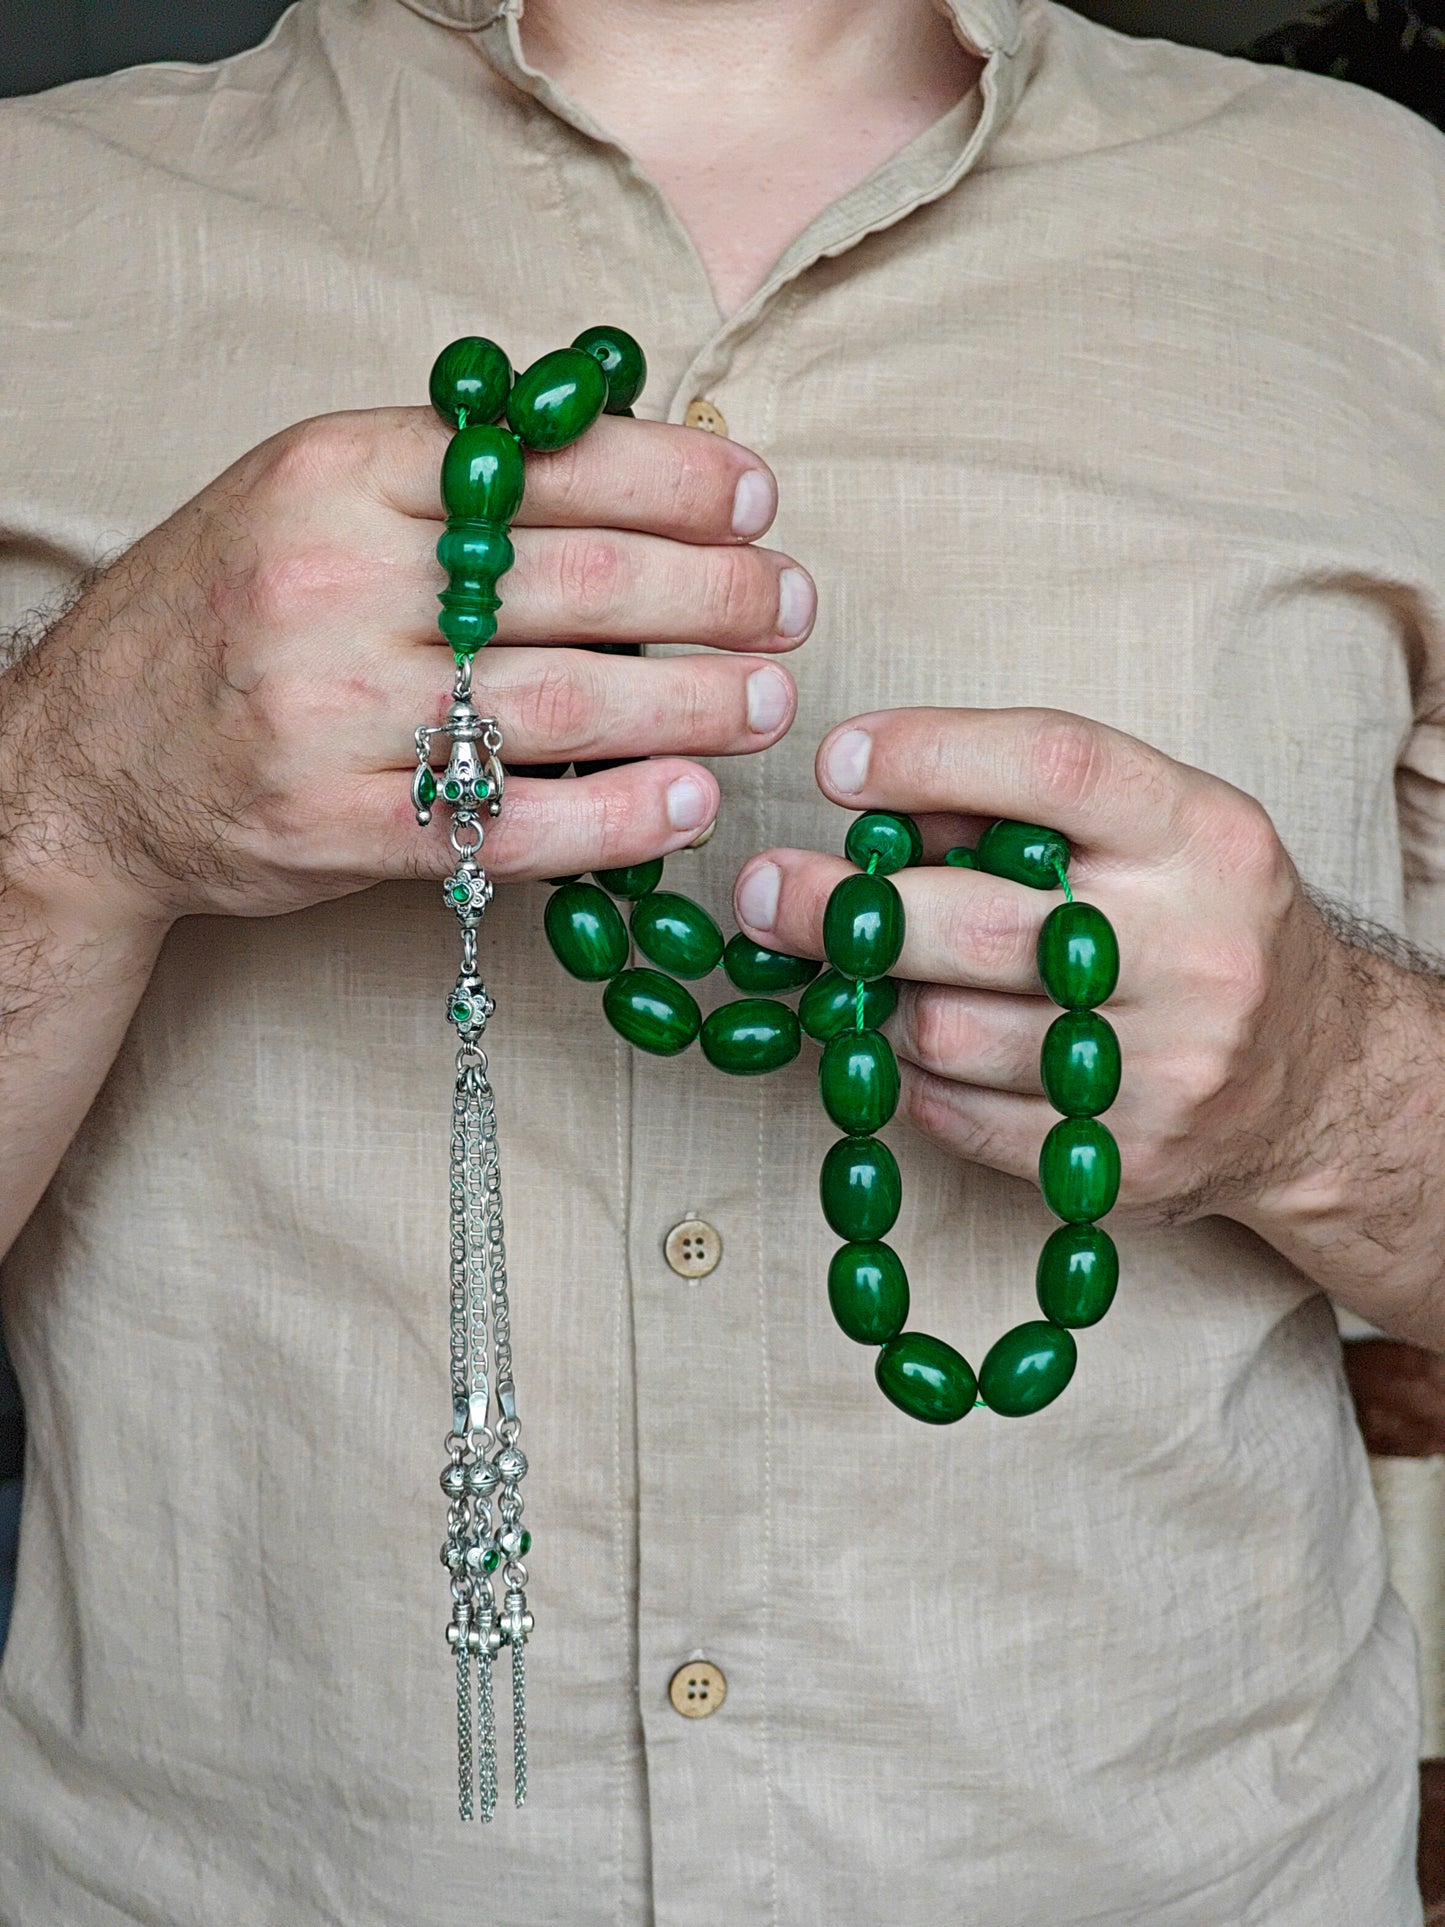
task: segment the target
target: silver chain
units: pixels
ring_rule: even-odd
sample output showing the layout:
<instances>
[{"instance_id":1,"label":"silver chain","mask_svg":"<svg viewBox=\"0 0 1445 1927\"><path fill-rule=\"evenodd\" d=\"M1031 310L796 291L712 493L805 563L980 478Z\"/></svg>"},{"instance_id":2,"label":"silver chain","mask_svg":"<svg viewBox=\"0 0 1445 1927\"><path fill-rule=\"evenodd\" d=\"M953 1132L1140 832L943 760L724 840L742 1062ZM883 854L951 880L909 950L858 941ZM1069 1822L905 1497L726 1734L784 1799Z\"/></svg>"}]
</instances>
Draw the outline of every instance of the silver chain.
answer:
<instances>
[{"instance_id":1,"label":"silver chain","mask_svg":"<svg viewBox=\"0 0 1445 1927\"><path fill-rule=\"evenodd\" d=\"M459 1812L462 1819L493 1819L498 1797L493 1665L504 1644L511 1648L514 1796L519 1807L526 1795L525 1644L534 1626L525 1596L527 1548L519 1487L528 1465L520 1449L513 1366L496 1107L481 1039L494 1005L478 973L477 930L493 890L479 859L488 818L499 814L505 782L501 733L494 719L480 717L471 702L471 664L461 664L444 724L417 728L412 797L419 825L427 823L436 802L450 810L449 842L457 863L443 884L444 898L461 925L461 962L447 1012L458 1038L449 1156L449 1357L452 1417L441 1484L448 1498L447 1535L440 1554L450 1576L452 1611L446 1634L456 1659ZM431 744L438 735L450 737L449 763L439 777L431 766ZM506 1606L499 1614L492 1575L500 1568Z\"/></svg>"}]
</instances>

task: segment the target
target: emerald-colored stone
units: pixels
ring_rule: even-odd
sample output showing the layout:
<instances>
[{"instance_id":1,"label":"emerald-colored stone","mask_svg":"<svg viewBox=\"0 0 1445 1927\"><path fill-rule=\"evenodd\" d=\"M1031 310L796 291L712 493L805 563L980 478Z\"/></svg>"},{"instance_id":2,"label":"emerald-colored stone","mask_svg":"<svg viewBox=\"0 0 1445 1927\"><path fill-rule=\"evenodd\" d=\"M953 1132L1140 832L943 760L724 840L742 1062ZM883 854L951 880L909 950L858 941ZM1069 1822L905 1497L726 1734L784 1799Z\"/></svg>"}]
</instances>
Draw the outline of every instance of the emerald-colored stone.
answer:
<instances>
[{"instance_id":1,"label":"emerald-colored stone","mask_svg":"<svg viewBox=\"0 0 1445 1927\"><path fill-rule=\"evenodd\" d=\"M704 1019L701 1030L701 1043L704 1054L717 1069L736 1075L756 1075L779 1069L796 1058L801 1047L801 1031L796 1013L788 1006L773 999L747 998L720 1005Z\"/></svg>"},{"instance_id":2,"label":"emerald-colored stone","mask_svg":"<svg viewBox=\"0 0 1445 1927\"><path fill-rule=\"evenodd\" d=\"M979 1374L979 1389L987 1406L1002 1416L1027 1416L1050 1404L1067 1386L1077 1365L1077 1348L1070 1331L1045 1321L1029 1321L1006 1332L987 1353Z\"/></svg>"},{"instance_id":3,"label":"emerald-colored stone","mask_svg":"<svg viewBox=\"0 0 1445 1927\"><path fill-rule=\"evenodd\" d=\"M1109 1234L1096 1224L1061 1224L1045 1242L1037 1262L1036 1285L1039 1304L1046 1317L1057 1325L1078 1329L1097 1323L1109 1310L1117 1289L1119 1274L1118 1252Z\"/></svg>"},{"instance_id":4,"label":"emerald-colored stone","mask_svg":"<svg viewBox=\"0 0 1445 1927\"><path fill-rule=\"evenodd\" d=\"M958 1422L974 1409L979 1382L967 1360L949 1344L926 1333L904 1331L889 1341L881 1350L875 1368L876 1383L887 1398L905 1414L926 1423L940 1425Z\"/></svg>"},{"instance_id":5,"label":"emerald-colored stone","mask_svg":"<svg viewBox=\"0 0 1445 1927\"><path fill-rule=\"evenodd\" d=\"M581 349L570 347L547 352L516 378L507 403L507 421L520 442L541 452L555 451L578 439L603 411L609 397L608 381L598 360Z\"/></svg>"},{"instance_id":6,"label":"emerald-colored stone","mask_svg":"<svg viewBox=\"0 0 1445 1927\"><path fill-rule=\"evenodd\" d=\"M820 1173L820 1197L824 1215L831 1228L843 1239L868 1243L883 1238L895 1223L901 1206L901 1178L897 1162L888 1146L876 1137L848 1136L836 1141L826 1154Z\"/></svg>"},{"instance_id":7,"label":"emerald-colored stone","mask_svg":"<svg viewBox=\"0 0 1445 1927\"><path fill-rule=\"evenodd\" d=\"M860 1344L883 1345L897 1335L907 1320L910 1296L906 1272L901 1260L888 1244L874 1241L844 1243L835 1253L828 1269L828 1291L830 1306L841 1331Z\"/></svg>"},{"instance_id":8,"label":"emerald-colored stone","mask_svg":"<svg viewBox=\"0 0 1445 1927\"><path fill-rule=\"evenodd\" d=\"M653 1054L668 1056L684 1051L698 1035L702 1020L700 1009L690 993L680 984L659 972L645 968L623 970L608 983L603 1000L604 1013L614 1028L630 1043Z\"/></svg>"},{"instance_id":9,"label":"emerald-colored stone","mask_svg":"<svg viewBox=\"0 0 1445 1927\"><path fill-rule=\"evenodd\" d=\"M489 1573L496 1570L500 1562L500 1552L496 1546L488 1546L484 1552L482 1562L484 1569Z\"/></svg>"},{"instance_id":10,"label":"emerald-colored stone","mask_svg":"<svg viewBox=\"0 0 1445 1927\"><path fill-rule=\"evenodd\" d=\"M820 1094L824 1109L837 1127L851 1134L869 1134L882 1128L895 1113L900 1095L900 1073L896 1056L887 1038L875 1030L845 1030L826 1044L819 1063Z\"/></svg>"},{"instance_id":11,"label":"emerald-colored stone","mask_svg":"<svg viewBox=\"0 0 1445 1927\"><path fill-rule=\"evenodd\" d=\"M464 904L469 901L471 892L469 887L465 882L460 882L451 886L450 892L451 900L457 904Z\"/></svg>"},{"instance_id":12,"label":"emerald-colored stone","mask_svg":"<svg viewBox=\"0 0 1445 1927\"><path fill-rule=\"evenodd\" d=\"M461 785L459 780L450 777L442 784L442 793L448 801L457 801L461 795Z\"/></svg>"},{"instance_id":13,"label":"emerald-colored stone","mask_svg":"<svg viewBox=\"0 0 1445 1927\"><path fill-rule=\"evenodd\" d=\"M454 1022L461 1025L471 1024L473 1014L473 1006L467 1001L463 999L458 999L453 1001L449 1011Z\"/></svg>"},{"instance_id":14,"label":"emerald-colored stone","mask_svg":"<svg viewBox=\"0 0 1445 1927\"><path fill-rule=\"evenodd\" d=\"M846 857L864 871L874 858L874 873L886 875L920 863L923 855L922 835L915 821L902 813L871 811L858 816L848 830L845 845Z\"/></svg>"},{"instance_id":15,"label":"emerald-colored stone","mask_svg":"<svg viewBox=\"0 0 1445 1927\"><path fill-rule=\"evenodd\" d=\"M514 520L523 499L525 476L522 452L516 437L496 424L469 424L452 437L443 456L441 475L441 499L449 517L506 527Z\"/></svg>"},{"instance_id":16,"label":"emerald-colored stone","mask_svg":"<svg viewBox=\"0 0 1445 1927\"><path fill-rule=\"evenodd\" d=\"M1116 935L1104 914L1094 905L1077 901L1057 906L1044 921L1036 950L1039 973L1049 997L1066 1009L1090 1009L1108 1000L1117 986L1120 959Z\"/></svg>"},{"instance_id":17,"label":"emerald-colored stone","mask_svg":"<svg viewBox=\"0 0 1445 1927\"><path fill-rule=\"evenodd\" d=\"M830 968L808 985L799 1002L798 1012L803 1029L817 1041L827 1042L844 1030L856 1028L856 984ZM864 1026L870 1029L879 1029L891 1017L897 1005L898 987L894 979L883 977L865 983L863 1006Z\"/></svg>"},{"instance_id":18,"label":"emerald-colored stone","mask_svg":"<svg viewBox=\"0 0 1445 1927\"><path fill-rule=\"evenodd\" d=\"M584 981L601 981L615 976L628 962L628 939L622 917L611 898L594 884L571 882L559 887L548 900L544 914L544 930L554 953L567 972Z\"/></svg>"},{"instance_id":19,"label":"emerald-colored stone","mask_svg":"<svg viewBox=\"0 0 1445 1927\"><path fill-rule=\"evenodd\" d=\"M632 937L643 954L660 967L688 979L704 978L721 962L725 943L718 925L703 907L677 892L654 890L641 897L635 904L630 918Z\"/></svg>"},{"instance_id":20,"label":"emerald-colored stone","mask_svg":"<svg viewBox=\"0 0 1445 1927\"><path fill-rule=\"evenodd\" d=\"M1091 1117L1066 1117L1053 1127L1044 1141L1039 1163L1040 1184L1045 1201L1057 1216L1071 1223L1091 1222L1106 1215L1116 1201L1121 1177L1119 1149L1110 1131L1101 1123Z\"/></svg>"},{"instance_id":21,"label":"emerald-colored stone","mask_svg":"<svg viewBox=\"0 0 1445 1927\"><path fill-rule=\"evenodd\" d=\"M530 1552L533 1541L530 1531L524 1528L521 1534L519 1548L519 1555L524 1557Z\"/></svg>"},{"instance_id":22,"label":"emerald-colored stone","mask_svg":"<svg viewBox=\"0 0 1445 1927\"><path fill-rule=\"evenodd\" d=\"M823 931L825 953L830 964L846 978L871 980L886 975L897 961L903 945L905 922L903 906L896 887L889 878L877 875L857 874L844 878L834 889L825 908Z\"/></svg>"},{"instance_id":23,"label":"emerald-colored stone","mask_svg":"<svg viewBox=\"0 0 1445 1927\"><path fill-rule=\"evenodd\" d=\"M1117 1097L1121 1080L1121 1055L1117 1036L1107 1021L1093 1010L1068 1010L1057 1018L1046 1033L1041 1055L1041 1074L1046 1094L1054 1108L1067 1116L1095 1116L1109 1109Z\"/></svg>"},{"instance_id":24,"label":"emerald-colored stone","mask_svg":"<svg viewBox=\"0 0 1445 1927\"><path fill-rule=\"evenodd\" d=\"M994 823L984 832L975 852L977 869L1037 889L1055 889L1059 887L1060 870L1067 871L1070 855L1069 843L1059 832L1050 829L1006 820Z\"/></svg>"},{"instance_id":25,"label":"emerald-colored stone","mask_svg":"<svg viewBox=\"0 0 1445 1927\"><path fill-rule=\"evenodd\" d=\"M456 427L464 411L468 423L487 424L496 422L504 409L513 376L508 356L496 343L484 337L468 336L454 341L441 351L433 365L429 381L430 400L438 415Z\"/></svg>"},{"instance_id":26,"label":"emerald-colored stone","mask_svg":"<svg viewBox=\"0 0 1445 1927\"><path fill-rule=\"evenodd\" d=\"M594 877L598 884L613 896L633 900L641 898L656 888L664 873L664 859L658 858L641 863L618 868L594 871Z\"/></svg>"},{"instance_id":27,"label":"emerald-colored stone","mask_svg":"<svg viewBox=\"0 0 1445 1927\"><path fill-rule=\"evenodd\" d=\"M418 802L424 807L429 807L436 801L437 787L435 776L430 768L423 767L419 771L415 784L415 795Z\"/></svg>"},{"instance_id":28,"label":"emerald-colored stone","mask_svg":"<svg viewBox=\"0 0 1445 1927\"><path fill-rule=\"evenodd\" d=\"M572 347L594 356L606 375L608 395L605 412L615 415L629 414L645 384L647 369L644 353L636 339L621 328L599 326L586 329L573 340Z\"/></svg>"},{"instance_id":29,"label":"emerald-colored stone","mask_svg":"<svg viewBox=\"0 0 1445 1927\"><path fill-rule=\"evenodd\" d=\"M811 982L823 968L818 961L777 952L758 945L742 933L737 933L728 941L723 954L723 967L729 979L737 989L750 994L773 994L801 987Z\"/></svg>"}]
</instances>

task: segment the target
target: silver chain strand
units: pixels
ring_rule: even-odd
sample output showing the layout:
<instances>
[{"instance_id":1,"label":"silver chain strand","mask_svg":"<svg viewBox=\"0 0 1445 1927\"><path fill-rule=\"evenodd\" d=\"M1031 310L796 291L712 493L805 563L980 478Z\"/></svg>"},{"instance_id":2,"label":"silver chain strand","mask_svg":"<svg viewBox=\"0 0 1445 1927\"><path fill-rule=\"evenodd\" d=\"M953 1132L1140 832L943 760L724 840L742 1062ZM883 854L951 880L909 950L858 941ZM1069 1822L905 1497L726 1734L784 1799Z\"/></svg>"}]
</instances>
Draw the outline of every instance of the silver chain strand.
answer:
<instances>
[{"instance_id":1,"label":"silver chain strand","mask_svg":"<svg viewBox=\"0 0 1445 1927\"><path fill-rule=\"evenodd\" d=\"M498 1799L493 1665L504 1644L511 1649L515 1804L524 1804L527 1780L524 1647L534 1624L527 1607L520 1483L526 1472L514 1386L496 1106L481 1038L494 1004L478 973L477 930L493 891L479 858L485 836L483 817L499 814L505 782L500 728L471 705L471 663L458 666L451 705L441 726L417 728L412 800L419 824L427 824L438 801L450 810L449 843L457 861L442 890L460 925L462 955L447 1014L459 1038L449 1152L449 1356L452 1414L442 1486L448 1498L447 1536L440 1555L450 1577L452 1612L446 1635L456 1659L459 1812L462 1819L492 1820ZM431 767L431 742L440 735L451 738L448 763L439 776ZM506 1591L505 1609L499 1613L492 1576L499 1566Z\"/></svg>"}]
</instances>

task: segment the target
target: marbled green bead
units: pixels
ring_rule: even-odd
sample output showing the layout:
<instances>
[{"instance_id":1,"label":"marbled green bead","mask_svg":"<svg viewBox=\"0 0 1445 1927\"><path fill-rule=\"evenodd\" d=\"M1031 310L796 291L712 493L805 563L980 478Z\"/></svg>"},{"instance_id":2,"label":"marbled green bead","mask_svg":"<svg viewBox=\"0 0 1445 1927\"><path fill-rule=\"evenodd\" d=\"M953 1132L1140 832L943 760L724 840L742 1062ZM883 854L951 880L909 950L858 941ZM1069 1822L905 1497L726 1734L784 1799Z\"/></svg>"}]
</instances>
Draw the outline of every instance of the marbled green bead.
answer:
<instances>
[{"instance_id":1,"label":"marbled green bead","mask_svg":"<svg viewBox=\"0 0 1445 1927\"><path fill-rule=\"evenodd\" d=\"M839 1247L830 1264L827 1284L830 1306L837 1323L846 1336L861 1344L883 1345L899 1333L907 1320L910 1298L907 1276L901 1260L888 1244L876 1242L848 1242Z\"/></svg>"},{"instance_id":2,"label":"marbled green bead","mask_svg":"<svg viewBox=\"0 0 1445 1927\"><path fill-rule=\"evenodd\" d=\"M1056 1399L1069 1383L1077 1363L1077 1347L1070 1332L1046 1321L1029 1321L1005 1333L988 1352L979 1373L979 1389L987 1406L1002 1416L1025 1416L1035 1413Z\"/></svg>"},{"instance_id":3,"label":"marbled green bead","mask_svg":"<svg viewBox=\"0 0 1445 1927\"><path fill-rule=\"evenodd\" d=\"M1041 1250L1036 1271L1036 1286L1039 1305L1047 1318L1059 1325L1077 1329L1097 1323L1110 1308L1117 1289L1119 1274L1118 1252L1109 1234L1096 1224L1062 1224L1049 1236Z\"/></svg>"},{"instance_id":4,"label":"marbled green bead","mask_svg":"<svg viewBox=\"0 0 1445 1927\"><path fill-rule=\"evenodd\" d=\"M801 1031L795 1011L775 999L745 998L721 1005L706 1016L701 1029L702 1052L716 1068L734 1075L756 1075L778 1070L797 1057L801 1046Z\"/></svg>"},{"instance_id":5,"label":"marbled green bead","mask_svg":"<svg viewBox=\"0 0 1445 1927\"><path fill-rule=\"evenodd\" d=\"M848 830L844 850L849 860L865 871L875 856L874 874L887 875L920 863L924 852L921 833L912 818L901 813L870 811L858 816Z\"/></svg>"},{"instance_id":6,"label":"marbled green bead","mask_svg":"<svg viewBox=\"0 0 1445 1927\"><path fill-rule=\"evenodd\" d=\"M1120 1184L1120 1158L1117 1144L1108 1129L1094 1118L1068 1116L1055 1125L1046 1138L1039 1158L1039 1177L1044 1199L1054 1213L1069 1223L1092 1222L1106 1215L1116 1200Z\"/></svg>"},{"instance_id":7,"label":"marbled green bead","mask_svg":"<svg viewBox=\"0 0 1445 1927\"><path fill-rule=\"evenodd\" d=\"M451 438L443 457L441 473L441 499L449 517L506 526L514 520L523 500L525 476L522 452L516 437L500 426L470 423Z\"/></svg>"},{"instance_id":8,"label":"marbled green bead","mask_svg":"<svg viewBox=\"0 0 1445 1927\"><path fill-rule=\"evenodd\" d=\"M1067 870L1070 854L1068 842L1059 832L1046 828L1005 820L994 823L984 832L975 852L976 866L979 870L1038 889L1055 889L1059 887L1059 868Z\"/></svg>"},{"instance_id":9,"label":"marbled green bead","mask_svg":"<svg viewBox=\"0 0 1445 1927\"><path fill-rule=\"evenodd\" d=\"M1118 1094L1121 1078L1121 1055L1117 1036L1107 1021L1093 1010L1068 1010L1056 1019L1046 1034L1041 1053L1041 1073L1045 1091L1055 1109L1067 1116L1096 1116L1110 1108Z\"/></svg>"},{"instance_id":10,"label":"marbled green bead","mask_svg":"<svg viewBox=\"0 0 1445 1927\"><path fill-rule=\"evenodd\" d=\"M827 1044L819 1062L820 1095L826 1113L840 1129L853 1134L869 1134L882 1128L895 1113L900 1096L900 1075L896 1057L889 1040L876 1030L845 1030Z\"/></svg>"},{"instance_id":11,"label":"marbled green bead","mask_svg":"<svg viewBox=\"0 0 1445 1927\"><path fill-rule=\"evenodd\" d=\"M811 982L823 968L819 962L766 949L742 933L737 933L728 942L723 953L723 967L729 979L737 989L750 994L767 994L799 988Z\"/></svg>"},{"instance_id":12,"label":"marbled green bead","mask_svg":"<svg viewBox=\"0 0 1445 1927\"><path fill-rule=\"evenodd\" d=\"M670 1056L687 1048L698 1035L702 1019L699 1007L685 987L659 972L644 968L631 968L612 978L604 992L603 1007L608 1021L630 1043L655 1055Z\"/></svg>"},{"instance_id":13,"label":"marbled green bead","mask_svg":"<svg viewBox=\"0 0 1445 1927\"><path fill-rule=\"evenodd\" d=\"M819 976L805 988L797 1011L803 1028L815 1040L826 1043L844 1030L856 1029L856 985L831 968ZM892 978L882 977L866 983L864 993L864 1025L870 1029L878 1029L892 1016L898 1000L898 986Z\"/></svg>"},{"instance_id":14,"label":"marbled green bead","mask_svg":"<svg viewBox=\"0 0 1445 1927\"><path fill-rule=\"evenodd\" d=\"M504 528L494 524L465 520L453 517L447 524L436 546L437 559L452 579L452 587L459 588L469 583L490 587L513 566L516 552Z\"/></svg>"},{"instance_id":15,"label":"marbled green bead","mask_svg":"<svg viewBox=\"0 0 1445 1927\"><path fill-rule=\"evenodd\" d=\"M844 878L834 889L825 908L823 932L825 952L830 964L846 978L872 980L886 975L897 961L903 945L905 922L903 906L895 885L885 876L858 874Z\"/></svg>"},{"instance_id":16,"label":"marbled green bead","mask_svg":"<svg viewBox=\"0 0 1445 1927\"><path fill-rule=\"evenodd\" d=\"M849 1136L836 1141L825 1156L820 1175L820 1197L824 1215L831 1228L843 1239L870 1242L884 1237L896 1221L901 1204L901 1178L897 1162L888 1146L874 1137Z\"/></svg>"},{"instance_id":17,"label":"marbled green bead","mask_svg":"<svg viewBox=\"0 0 1445 1927\"><path fill-rule=\"evenodd\" d=\"M628 959L627 930L613 900L594 884L570 882L557 889L549 899L544 914L545 933L557 959L570 974L584 981L603 981L623 969Z\"/></svg>"},{"instance_id":18,"label":"marbled green bead","mask_svg":"<svg viewBox=\"0 0 1445 1927\"><path fill-rule=\"evenodd\" d=\"M515 379L507 405L507 421L519 440L529 448L545 452L558 450L579 438L603 411L608 399L608 381L598 360L581 349L569 347L546 353Z\"/></svg>"},{"instance_id":19,"label":"marbled green bead","mask_svg":"<svg viewBox=\"0 0 1445 1927\"><path fill-rule=\"evenodd\" d=\"M621 328L600 326L586 329L574 339L573 347L591 355L599 362L607 379L608 395L605 411L616 416L628 413L645 385L647 370L645 356L637 340Z\"/></svg>"},{"instance_id":20,"label":"marbled green bead","mask_svg":"<svg viewBox=\"0 0 1445 1927\"><path fill-rule=\"evenodd\" d=\"M694 979L708 975L721 960L725 943L718 925L704 908L677 892L653 890L637 901L631 915L631 932L638 947L653 963L679 976Z\"/></svg>"},{"instance_id":21,"label":"marbled green bead","mask_svg":"<svg viewBox=\"0 0 1445 1927\"><path fill-rule=\"evenodd\" d=\"M455 427L464 409L468 423L487 424L497 421L505 406L513 375L507 354L494 342L484 337L467 336L452 342L440 352L432 368L429 381L430 401L438 414Z\"/></svg>"},{"instance_id":22,"label":"marbled green bead","mask_svg":"<svg viewBox=\"0 0 1445 1927\"><path fill-rule=\"evenodd\" d=\"M659 858L632 865L593 872L596 882L613 896L633 900L641 898L656 888L664 873L664 859Z\"/></svg>"},{"instance_id":23,"label":"marbled green bead","mask_svg":"<svg viewBox=\"0 0 1445 1927\"><path fill-rule=\"evenodd\" d=\"M1105 915L1093 905L1077 901L1057 906L1044 921L1038 942L1036 963L1047 994L1066 1009L1090 1009L1108 1000L1117 985L1120 959L1117 938Z\"/></svg>"},{"instance_id":24,"label":"marbled green bead","mask_svg":"<svg viewBox=\"0 0 1445 1927\"><path fill-rule=\"evenodd\" d=\"M885 1344L875 1365L875 1377L881 1391L901 1412L922 1422L939 1425L957 1422L974 1409L979 1382L967 1360L950 1345L926 1333L904 1331Z\"/></svg>"},{"instance_id":25,"label":"marbled green bead","mask_svg":"<svg viewBox=\"0 0 1445 1927\"><path fill-rule=\"evenodd\" d=\"M973 870L978 868L976 852L968 846L956 846L945 853L944 862L946 866Z\"/></svg>"}]
</instances>

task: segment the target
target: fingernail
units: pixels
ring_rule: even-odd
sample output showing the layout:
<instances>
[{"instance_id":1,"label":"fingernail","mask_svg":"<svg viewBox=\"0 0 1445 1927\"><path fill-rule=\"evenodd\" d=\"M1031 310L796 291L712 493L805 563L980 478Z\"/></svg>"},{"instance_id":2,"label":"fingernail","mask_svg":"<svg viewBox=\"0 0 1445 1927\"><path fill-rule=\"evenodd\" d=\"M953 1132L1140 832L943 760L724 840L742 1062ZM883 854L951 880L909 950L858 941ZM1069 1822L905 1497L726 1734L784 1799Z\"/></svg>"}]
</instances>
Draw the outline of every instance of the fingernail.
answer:
<instances>
[{"instance_id":1,"label":"fingernail","mask_svg":"<svg viewBox=\"0 0 1445 1927\"><path fill-rule=\"evenodd\" d=\"M850 729L840 735L830 747L825 760L825 772L832 786L841 793L852 794L861 790L866 782L871 755L872 739L869 733L860 729Z\"/></svg>"},{"instance_id":2,"label":"fingernail","mask_svg":"<svg viewBox=\"0 0 1445 1927\"><path fill-rule=\"evenodd\" d=\"M791 694L789 679L780 671L770 666L753 671L748 677L746 684L748 727L756 733L771 734L782 724L790 708Z\"/></svg>"},{"instance_id":3,"label":"fingernail","mask_svg":"<svg viewBox=\"0 0 1445 1927\"><path fill-rule=\"evenodd\" d=\"M711 798L701 783L694 776L683 776L674 780L668 787L666 794L666 813L671 827L678 830L696 830L710 817L713 808Z\"/></svg>"},{"instance_id":4,"label":"fingernail","mask_svg":"<svg viewBox=\"0 0 1445 1927\"><path fill-rule=\"evenodd\" d=\"M737 906L740 920L754 930L771 931L775 923L780 892L781 874L779 867L772 862L760 862L745 874L738 887Z\"/></svg>"},{"instance_id":5,"label":"fingernail","mask_svg":"<svg viewBox=\"0 0 1445 1927\"><path fill-rule=\"evenodd\" d=\"M785 568L779 575L779 611L777 621L777 634L791 639L803 636L811 629L816 611L816 592L814 584L806 572L797 568Z\"/></svg>"},{"instance_id":6,"label":"fingernail","mask_svg":"<svg viewBox=\"0 0 1445 1927\"><path fill-rule=\"evenodd\" d=\"M735 535L751 539L763 533L773 519L775 500L773 482L764 471L753 468L744 471L736 485L732 519L732 530Z\"/></svg>"}]
</instances>

